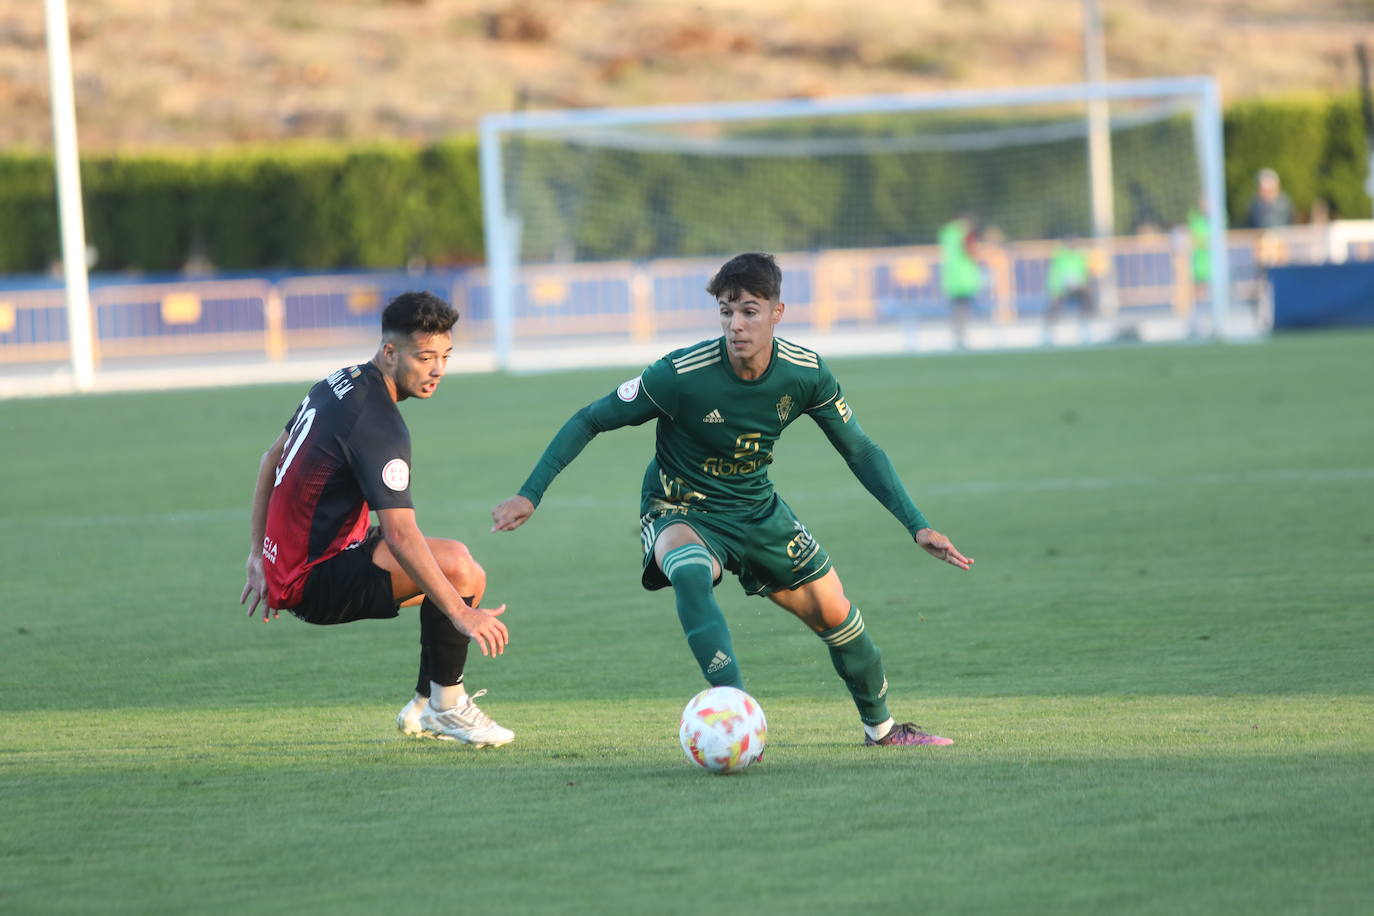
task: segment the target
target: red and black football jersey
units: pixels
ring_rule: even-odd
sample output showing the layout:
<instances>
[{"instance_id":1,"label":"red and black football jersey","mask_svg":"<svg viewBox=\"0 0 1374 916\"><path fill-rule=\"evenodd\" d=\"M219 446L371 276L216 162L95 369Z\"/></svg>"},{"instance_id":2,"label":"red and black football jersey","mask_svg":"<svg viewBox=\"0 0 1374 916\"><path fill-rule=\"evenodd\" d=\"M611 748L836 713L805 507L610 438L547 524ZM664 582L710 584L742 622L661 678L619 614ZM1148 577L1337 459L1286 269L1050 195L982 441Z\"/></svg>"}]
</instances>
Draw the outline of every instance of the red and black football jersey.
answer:
<instances>
[{"instance_id":1,"label":"red and black football jersey","mask_svg":"<svg viewBox=\"0 0 1374 916\"><path fill-rule=\"evenodd\" d=\"M409 470L411 455L409 432L381 374L373 363L343 368L313 386L285 428L287 436L269 504L263 552L269 606L289 609L299 604L311 568L364 540L369 524L369 509L412 508Z\"/></svg>"}]
</instances>

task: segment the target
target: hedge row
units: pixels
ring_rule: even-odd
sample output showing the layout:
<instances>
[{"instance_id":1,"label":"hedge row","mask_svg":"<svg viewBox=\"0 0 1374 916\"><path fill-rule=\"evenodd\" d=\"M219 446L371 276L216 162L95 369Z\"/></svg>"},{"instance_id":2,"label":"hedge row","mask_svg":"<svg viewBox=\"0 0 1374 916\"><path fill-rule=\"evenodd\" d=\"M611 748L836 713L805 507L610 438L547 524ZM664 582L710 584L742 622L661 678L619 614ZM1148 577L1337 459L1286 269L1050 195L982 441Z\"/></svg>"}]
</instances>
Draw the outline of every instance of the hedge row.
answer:
<instances>
[{"instance_id":1,"label":"hedge row","mask_svg":"<svg viewBox=\"0 0 1374 916\"><path fill-rule=\"evenodd\" d=\"M1042 147L923 155L919 160L822 157L777 163L547 146L527 142L520 152L522 179L511 185L525 212L522 243L527 257L637 258L666 250L702 255L741 248L807 249L821 244L874 245L932 241L937 224L966 208L1012 237L1047 237L1087 231L1083 144L1080 140ZM395 268L417 258L440 264L481 260L482 236L476 143L464 137L423 147L397 144L354 146L300 145L210 153L91 157L82 163L88 239L97 248L101 270L175 271L202 257L221 270ZM1324 199L1337 217L1367 218L1371 207L1364 189L1367 149L1357 99L1348 97L1239 102L1225 113L1226 177L1231 225L1243 225L1258 168L1278 170L1300 215ZM1195 165L1186 120L1174 119L1127 131L1115 140L1118 231L1129 232L1143 222L1179 223L1196 198ZM43 271L59 254L52 163L47 155L0 153L0 272Z\"/></svg>"},{"instance_id":2,"label":"hedge row","mask_svg":"<svg viewBox=\"0 0 1374 916\"><path fill-rule=\"evenodd\" d=\"M438 263L480 260L482 245L476 147L471 139L448 141L421 148L399 145L344 147L297 145L206 154L156 154L88 158L81 164L88 242L97 248L101 270L176 271L194 256L224 270L277 268L322 269L341 267L394 268L417 256ZM0 155L0 273L44 270L59 254L53 166L48 156Z\"/></svg>"},{"instance_id":3,"label":"hedge row","mask_svg":"<svg viewBox=\"0 0 1374 916\"><path fill-rule=\"evenodd\" d=\"M1225 166L1228 203L1232 226L1242 226L1255 191L1256 173L1265 166L1276 170L1300 217L1310 213L1317 201L1325 201L1333 218L1368 219L1371 215L1371 201L1364 188L1367 173L1368 149L1357 96L1347 96L1240 102L1229 108L1224 119Z\"/></svg>"}]
</instances>

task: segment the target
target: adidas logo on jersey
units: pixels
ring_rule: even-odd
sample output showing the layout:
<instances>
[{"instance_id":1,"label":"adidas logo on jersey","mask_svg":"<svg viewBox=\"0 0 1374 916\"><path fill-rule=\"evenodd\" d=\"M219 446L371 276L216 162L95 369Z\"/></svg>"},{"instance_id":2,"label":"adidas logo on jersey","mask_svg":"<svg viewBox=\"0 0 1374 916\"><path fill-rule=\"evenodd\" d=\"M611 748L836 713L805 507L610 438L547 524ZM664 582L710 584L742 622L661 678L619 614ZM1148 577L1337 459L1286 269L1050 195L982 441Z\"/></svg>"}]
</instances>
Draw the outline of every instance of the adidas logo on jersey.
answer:
<instances>
[{"instance_id":1,"label":"adidas logo on jersey","mask_svg":"<svg viewBox=\"0 0 1374 916\"><path fill-rule=\"evenodd\" d=\"M732 663L732 659L722 651L718 650L713 657L706 670L707 675L713 674L721 670Z\"/></svg>"},{"instance_id":2,"label":"adidas logo on jersey","mask_svg":"<svg viewBox=\"0 0 1374 916\"><path fill-rule=\"evenodd\" d=\"M723 423L724 419L718 409L714 409L703 418L703 422L708 423Z\"/></svg>"}]
</instances>

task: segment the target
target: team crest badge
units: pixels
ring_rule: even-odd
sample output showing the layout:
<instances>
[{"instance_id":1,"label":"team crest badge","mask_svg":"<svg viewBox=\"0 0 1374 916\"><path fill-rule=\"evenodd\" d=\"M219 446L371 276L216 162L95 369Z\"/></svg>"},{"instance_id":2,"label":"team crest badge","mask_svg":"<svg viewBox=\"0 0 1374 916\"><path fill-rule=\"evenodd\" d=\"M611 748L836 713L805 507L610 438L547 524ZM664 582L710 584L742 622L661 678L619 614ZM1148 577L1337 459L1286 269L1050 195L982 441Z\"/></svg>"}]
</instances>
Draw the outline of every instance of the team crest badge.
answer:
<instances>
[{"instance_id":1,"label":"team crest badge","mask_svg":"<svg viewBox=\"0 0 1374 916\"><path fill-rule=\"evenodd\" d=\"M794 402L792 398L788 395L784 395L776 404L776 408L779 419L781 423L785 423L790 415Z\"/></svg>"}]
</instances>

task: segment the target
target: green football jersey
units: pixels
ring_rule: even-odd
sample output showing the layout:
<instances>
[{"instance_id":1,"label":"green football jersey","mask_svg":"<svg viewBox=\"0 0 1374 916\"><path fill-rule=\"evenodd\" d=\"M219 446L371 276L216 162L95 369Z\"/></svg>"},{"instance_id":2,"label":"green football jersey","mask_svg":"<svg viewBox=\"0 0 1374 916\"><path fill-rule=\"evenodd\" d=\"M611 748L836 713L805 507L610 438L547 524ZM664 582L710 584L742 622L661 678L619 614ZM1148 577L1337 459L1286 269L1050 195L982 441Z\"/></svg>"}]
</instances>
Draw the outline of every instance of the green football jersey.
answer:
<instances>
[{"instance_id":1,"label":"green football jersey","mask_svg":"<svg viewBox=\"0 0 1374 916\"><path fill-rule=\"evenodd\" d=\"M769 366L758 379L742 379L731 369L722 337L671 352L603 398L576 412L554 438L518 492L537 506L556 475L573 460L596 434L657 419L655 454L645 473L641 512L674 508L733 513L747 519L770 508L775 493L767 470L774 458L774 447L783 430L803 415L811 416L860 481L912 534L929 524L911 500L884 452L864 433L844 397L838 382L818 353L776 337Z\"/></svg>"},{"instance_id":2,"label":"green football jersey","mask_svg":"<svg viewBox=\"0 0 1374 916\"><path fill-rule=\"evenodd\" d=\"M770 365L758 379L741 379L730 366L723 337L671 352L644 370L636 397L649 399L659 411L654 458L645 476L644 495L674 503L689 503L704 508L747 512L770 502L774 490L767 470L774 458L774 448L784 429L806 413L824 421L843 424L853 419L834 376L816 352L775 337Z\"/></svg>"}]
</instances>

